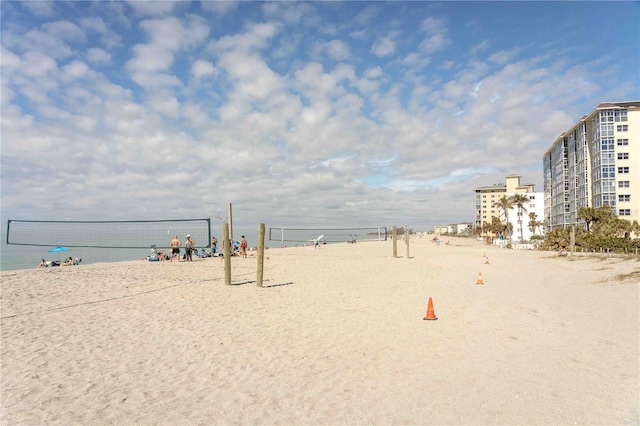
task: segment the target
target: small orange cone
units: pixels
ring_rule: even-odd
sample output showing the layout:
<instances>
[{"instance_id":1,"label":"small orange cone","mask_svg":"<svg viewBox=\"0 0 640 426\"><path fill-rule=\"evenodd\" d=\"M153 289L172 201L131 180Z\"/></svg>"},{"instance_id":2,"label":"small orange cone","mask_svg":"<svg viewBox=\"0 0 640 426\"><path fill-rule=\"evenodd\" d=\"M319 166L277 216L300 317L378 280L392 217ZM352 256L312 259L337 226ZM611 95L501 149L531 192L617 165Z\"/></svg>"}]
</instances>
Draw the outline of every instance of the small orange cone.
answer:
<instances>
[{"instance_id":1,"label":"small orange cone","mask_svg":"<svg viewBox=\"0 0 640 426\"><path fill-rule=\"evenodd\" d=\"M485 264L490 264L489 261L488 257L487 257L484 263Z\"/></svg>"},{"instance_id":2,"label":"small orange cone","mask_svg":"<svg viewBox=\"0 0 640 426\"><path fill-rule=\"evenodd\" d=\"M482 273L479 273L477 284L478 285L484 285L482 278Z\"/></svg>"},{"instance_id":3,"label":"small orange cone","mask_svg":"<svg viewBox=\"0 0 640 426\"><path fill-rule=\"evenodd\" d=\"M428 307L426 317L423 318L423 320L435 320L439 319L435 316L432 299L430 296L428 303Z\"/></svg>"}]
</instances>

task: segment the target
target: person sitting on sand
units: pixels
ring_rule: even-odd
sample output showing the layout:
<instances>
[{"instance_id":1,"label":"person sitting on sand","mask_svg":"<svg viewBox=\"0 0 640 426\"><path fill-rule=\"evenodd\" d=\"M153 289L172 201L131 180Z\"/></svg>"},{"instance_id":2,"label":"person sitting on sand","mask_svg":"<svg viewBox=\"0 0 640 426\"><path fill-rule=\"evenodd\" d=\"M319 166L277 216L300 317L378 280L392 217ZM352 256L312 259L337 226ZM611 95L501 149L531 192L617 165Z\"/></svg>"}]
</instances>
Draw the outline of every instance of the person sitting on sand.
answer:
<instances>
[{"instance_id":1,"label":"person sitting on sand","mask_svg":"<svg viewBox=\"0 0 640 426\"><path fill-rule=\"evenodd\" d=\"M63 266L71 266L73 265L73 261L72 257L70 257L66 259L62 265Z\"/></svg>"},{"instance_id":2,"label":"person sitting on sand","mask_svg":"<svg viewBox=\"0 0 640 426\"><path fill-rule=\"evenodd\" d=\"M567 252L565 246L562 246L559 251L558 254L558 256L567 256L568 253Z\"/></svg>"},{"instance_id":3,"label":"person sitting on sand","mask_svg":"<svg viewBox=\"0 0 640 426\"><path fill-rule=\"evenodd\" d=\"M42 259L38 267L39 268L46 268L48 266L46 261L44 260L46 259Z\"/></svg>"},{"instance_id":4,"label":"person sitting on sand","mask_svg":"<svg viewBox=\"0 0 640 426\"><path fill-rule=\"evenodd\" d=\"M77 257L77 258L74 259L73 264L75 266L79 265L82 260L82 259Z\"/></svg>"}]
</instances>

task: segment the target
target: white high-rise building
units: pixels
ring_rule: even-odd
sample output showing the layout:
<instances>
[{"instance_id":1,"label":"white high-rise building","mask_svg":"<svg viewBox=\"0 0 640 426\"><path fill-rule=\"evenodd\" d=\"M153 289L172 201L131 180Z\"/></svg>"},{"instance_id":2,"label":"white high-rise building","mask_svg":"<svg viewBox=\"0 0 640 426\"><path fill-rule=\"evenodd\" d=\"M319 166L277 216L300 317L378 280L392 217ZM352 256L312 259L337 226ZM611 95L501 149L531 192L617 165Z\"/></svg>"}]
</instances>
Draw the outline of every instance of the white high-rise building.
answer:
<instances>
[{"instance_id":1,"label":"white high-rise building","mask_svg":"<svg viewBox=\"0 0 640 426\"><path fill-rule=\"evenodd\" d=\"M576 224L578 210L582 207L598 207L606 205L612 206L617 216L630 221L640 220L640 100L629 102L608 102L599 104L592 112L584 116L555 140L543 157L545 210L544 215L545 227L547 231Z\"/></svg>"}]
</instances>

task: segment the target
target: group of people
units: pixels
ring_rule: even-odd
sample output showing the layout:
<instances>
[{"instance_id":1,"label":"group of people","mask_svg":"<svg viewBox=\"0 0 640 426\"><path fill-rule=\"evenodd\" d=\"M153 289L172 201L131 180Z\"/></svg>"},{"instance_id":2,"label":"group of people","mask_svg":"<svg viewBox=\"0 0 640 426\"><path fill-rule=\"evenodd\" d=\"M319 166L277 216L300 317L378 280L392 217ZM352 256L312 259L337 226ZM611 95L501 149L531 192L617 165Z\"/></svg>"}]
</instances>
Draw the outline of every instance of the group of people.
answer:
<instances>
[{"instance_id":1,"label":"group of people","mask_svg":"<svg viewBox=\"0 0 640 426\"><path fill-rule=\"evenodd\" d=\"M72 257L69 257L62 262L56 261L46 261L45 259L41 259L41 261L39 265L38 264L38 268L42 268L60 266L75 266L79 265L82 260L81 258L77 258L73 259Z\"/></svg>"},{"instance_id":2,"label":"group of people","mask_svg":"<svg viewBox=\"0 0 640 426\"><path fill-rule=\"evenodd\" d=\"M199 252L195 246L195 242L191 235L187 233L184 244L184 253L183 260L192 262L194 254L199 255L201 257L208 257L216 255L217 251L217 239L214 235L211 240L211 253L206 253L205 251ZM180 248L182 247L182 243L178 237L178 235L174 235L174 236L170 243L171 251L169 258L170 262L177 258L177 261L181 261ZM239 250L235 247L231 255L237 255L246 258L247 256L247 252L248 244L244 235L241 238Z\"/></svg>"},{"instance_id":3,"label":"group of people","mask_svg":"<svg viewBox=\"0 0 640 426\"><path fill-rule=\"evenodd\" d=\"M195 247L195 242L191 235L187 233L184 244L185 250L184 261L193 261L193 254L194 250L198 250ZM175 257L179 261L181 261L180 256L180 247L182 246L182 242L179 240L178 235L175 235L170 244L171 248L171 252L170 261L173 261Z\"/></svg>"}]
</instances>

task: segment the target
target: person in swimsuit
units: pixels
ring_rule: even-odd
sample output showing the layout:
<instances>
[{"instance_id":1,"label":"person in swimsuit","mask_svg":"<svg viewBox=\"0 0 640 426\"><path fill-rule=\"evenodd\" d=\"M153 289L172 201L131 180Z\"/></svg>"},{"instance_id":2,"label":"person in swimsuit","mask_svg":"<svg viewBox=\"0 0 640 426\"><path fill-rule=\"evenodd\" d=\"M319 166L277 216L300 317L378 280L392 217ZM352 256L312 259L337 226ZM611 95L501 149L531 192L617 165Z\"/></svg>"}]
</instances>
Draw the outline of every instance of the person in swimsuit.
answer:
<instances>
[{"instance_id":1,"label":"person in swimsuit","mask_svg":"<svg viewBox=\"0 0 640 426\"><path fill-rule=\"evenodd\" d=\"M179 240L177 235L176 234L170 244L171 248L172 248L170 261L173 261L174 255L180 262L180 251L179 247L181 246L181 241Z\"/></svg>"},{"instance_id":2,"label":"person in swimsuit","mask_svg":"<svg viewBox=\"0 0 640 426\"><path fill-rule=\"evenodd\" d=\"M246 258L247 256L246 250L248 245L244 235L241 237L240 248L240 253L241 257Z\"/></svg>"}]
</instances>

